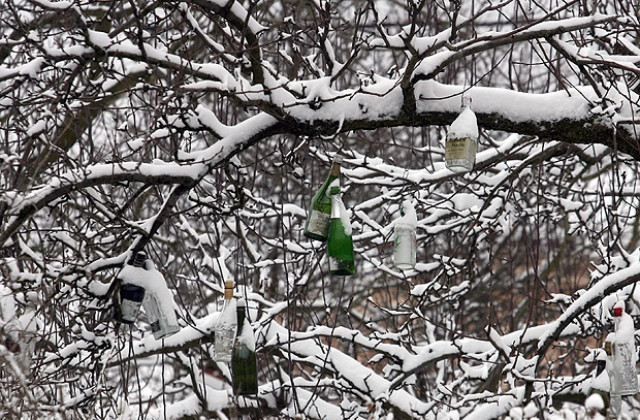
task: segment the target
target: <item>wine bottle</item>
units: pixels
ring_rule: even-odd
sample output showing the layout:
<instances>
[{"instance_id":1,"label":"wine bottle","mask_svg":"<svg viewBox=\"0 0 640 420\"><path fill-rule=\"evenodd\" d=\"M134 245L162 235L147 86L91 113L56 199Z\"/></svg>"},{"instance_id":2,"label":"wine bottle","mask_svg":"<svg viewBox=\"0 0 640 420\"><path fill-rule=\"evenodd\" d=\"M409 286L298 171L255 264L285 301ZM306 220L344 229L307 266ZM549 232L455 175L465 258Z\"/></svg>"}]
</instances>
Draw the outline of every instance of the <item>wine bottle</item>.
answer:
<instances>
[{"instance_id":1,"label":"wine bottle","mask_svg":"<svg viewBox=\"0 0 640 420\"><path fill-rule=\"evenodd\" d=\"M221 362L230 362L232 357L233 348L237 325L236 314L236 304L233 295L233 291L234 285L233 281L225 281L224 302L222 310L214 327L214 360Z\"/></svg>"},{"instance_id":2,"label":"wine bottle","mask_svg":"<svg viewBox=\"0 0 640 420\"><path fill-rule=\"evenodd\" d=\"M636 367L637 359L635 344L635 329L633 320L630 315L624 312L624 302L619 302L613 307L614 326L614 335L612 340L613 387L613 391L619 395L633 395L638 393L638 379Z\"/></svg>"},{"instance_id":3,"label":"wine bottle","mask_svg":"<svg viewBox=\"0 0 640 420\"><path fill-rule=\"evenodd\" d=\"M119 307L116 313L116 320L126 324L134 324L145 295L145 288L139 285L131 283L127 276L120 276L120 296ZM145 266L147 258L145 252L137 252L128 264L139 269L146 270ZM136 270L143 278L145 275L144 271ZM139 281L143 281L143 279L135 279Z\"/></svg>"},{"instance_id":4,"label":"wine bottle","mask_svg":"<svg viewBox=\"0 0 640 420\"><path fill-rule=\"evenodd\" d=\"M237 333L231 361L232 375L232 384L234 395L254 395L258 392L257 369L257 364L255 352L255 340L252 328L246 316L245 302L241 298L237 303L236 311L237 317Z\"/></svg>"},{"instance_id":5,"label":"wine bottle","mask_svg":"<svg viewBox=\"0 0 640 420\"><path fill-rule=\"evenodd\" d=\"M397 220L394 229L394 238L393 261L394 265L399 269L406 270L414 268L416 263L416 250L417 246L416 239L416 231L417 219L414 207L409 200L405 200L402 204L401 209L401 213L402 217Z\"/></svg>"},{"instance_id":6,"label":"wine bottle","mask_svg":"<svg viewBox=\"0 0 640 420\"><path fill-rule=\"evenodd\" d=\"M331 215L331 200L327 193L330 185L336 180L339 180L341 169L341 163L344 158L340 155L335 155L332 164L330 171L327 177L312 199L303 233L306 237L322 241L326 241L327 239Z\"/></svg>"},{"instance_id":7,"label":"wine bottle","mask_svg":"<svg viewBox=\"0 0 640 420\"><path fill-rule=\"evenodd\" d=\"M332 202L331 215L327 243L327 249L329 264L329 270L331 275L351 275L355 273L354 252L353 248L351 224L346 213L340 194L340 187L336 186L332 186L330 190L331 204Z\"/></svg>"},{"instance_id":8,"label":"wine bottle","mask_svg":"<svg viewBox=\"0 0 640 420\"><path fill-rule=\"evenodd\" d=\"M471 170L474 166L477 150L478 129L476 116L470 106L471 99L464 96L462 110L458 116L451 125L447 134L445 146L445 163L448 169L455 172L466 172Z\"/></svg>"}]
</instances>

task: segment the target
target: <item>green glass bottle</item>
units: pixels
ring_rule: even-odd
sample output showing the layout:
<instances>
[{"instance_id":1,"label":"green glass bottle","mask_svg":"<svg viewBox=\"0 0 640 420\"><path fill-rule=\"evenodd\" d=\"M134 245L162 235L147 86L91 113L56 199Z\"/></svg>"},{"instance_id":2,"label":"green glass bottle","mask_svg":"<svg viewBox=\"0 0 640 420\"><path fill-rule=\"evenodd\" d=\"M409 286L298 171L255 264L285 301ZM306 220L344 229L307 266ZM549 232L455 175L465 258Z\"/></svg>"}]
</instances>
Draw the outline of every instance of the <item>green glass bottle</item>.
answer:
<instances>
[{"instance_id":1,"label":"green glass bottle","mask_svg":"<svg viewBox=\"0 0 640 420\"><path fill-rule=\"evenodd\" d=\"M329 264L329 270L331 275L351 275L355 273L354 253L353 246L351 226L344 205L340 196L340 187L336 186L332 186L330 190L331 204L331 216L327 244L327 248Z\"/></svg>"},{"instance_id":2,"label":"green glass bottle","mask_svg":"<svg viewBox=\"0 0 640 420\"><path fill-rule=\"evenodd\" d=\"M246 316L245 302L241 298L237 303L237 333L231 361L232 373L232 384L234 395L254 395L258 393L257 369L257 363L255 353L255 340L252 328Z\"/></svg>"},{"instance_id":3,"label":"green glass bottle","mask_svg":"<svg viewBox=\"0 0 640 420\"><path fill-rule=\"evenodd\" d=\"M344 158L340 155L335 155L329 174L324 182L315 194L312 199L307 218L304 230L304 235L309 238L323 241L327 240L331 214L331 200L327 193L331 183L340 177L341 169L341 163Z\"/></svg>"}]
</instances>

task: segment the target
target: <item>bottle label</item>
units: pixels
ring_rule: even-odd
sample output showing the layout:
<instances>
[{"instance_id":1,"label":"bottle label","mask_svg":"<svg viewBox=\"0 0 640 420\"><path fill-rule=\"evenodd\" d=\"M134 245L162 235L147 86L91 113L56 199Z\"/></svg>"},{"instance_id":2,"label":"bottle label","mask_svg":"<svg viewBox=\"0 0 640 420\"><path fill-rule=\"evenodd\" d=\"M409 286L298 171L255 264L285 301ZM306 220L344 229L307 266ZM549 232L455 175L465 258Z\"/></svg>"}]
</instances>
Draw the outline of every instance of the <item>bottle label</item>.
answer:
<instances>
[{"instance_id":1,"label":"bottle label","mask_svg":"<svg viewBox=\"0 0 640 420\"><path fill-rule=\"evenodd\" d=\"M214 360L223 362L227 362L231 361L235 337L235 325L227 325L215 329L214 334Z\"/></svg>"},{"instance_id":2,"label":"bottle label","mask_svg":"<svg viewBox=\"0 0 640 420\"><path fill-rule=\"evenodd\" d=\"M612 392L622 395L632 395L638 393L638 378L637 378L635 350L633 343L629 342L623 342L619 343L613 343L613 371L614 377L612 383Z\"/></svg>"},{"instance_id":3,"label":"bottle label","mask_svg":"<svg viewBox=\"0 0 640 420\"><path fill-rule=\"evenodd\" d=\"M329 214L316 210L312 210L309 218L309 222L307 228L308 231L314 234L326 237L328 233L330 221L331 219Z\"/></svg>"},{"instance_id":4,"label":"bottle label","mask_svg":"<svg viewBox=\"0 0 640 420\"><path fill-rule=\"evenodd\" d=\"M449 138L446 140L445 155L445 159L447 166L460 166L469 168L472 168L475 162L475 158L477 151L477 142L467 137L462 138Z\"/></svg>"},{"instance_id":5,"label":"bottle label","mask_svg":"<svg viewBox=\"0 0 640 420\"><path fill-rule=\"evenodd\" d=\"M139 309L141 305L141 302L137 302L132 300L127 299L123 299L120 304L121 318L122 316L123 321L128 322L134 322L138 313Z\"/></svg>"}]
</instances>

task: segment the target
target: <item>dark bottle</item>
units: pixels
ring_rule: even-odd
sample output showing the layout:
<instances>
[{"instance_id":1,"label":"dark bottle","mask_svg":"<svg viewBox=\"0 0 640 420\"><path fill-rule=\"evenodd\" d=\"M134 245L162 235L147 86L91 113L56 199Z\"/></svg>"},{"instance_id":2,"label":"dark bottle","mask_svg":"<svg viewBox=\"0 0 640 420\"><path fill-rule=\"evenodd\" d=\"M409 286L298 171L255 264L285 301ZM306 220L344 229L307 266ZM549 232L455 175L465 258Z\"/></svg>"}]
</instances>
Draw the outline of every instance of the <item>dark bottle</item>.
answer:
<instances>
[{"instance_id":1,"label":"dark bottle","mask_svg":"<svg viewBox=\"0 0 640 420\"><path fill-rule=\"evenodd\" d=\"M341 171L341 163L343 159L341 155L335 155L329 174L324 182L315 194L312 199L307 218L303 234L309 238L323 241L327 240L328 233L331 215L331 200L327 193L332 182L339 179Z\"/></svg>"},{"instance_id":2,"label":"dark bottle","mask_svg":"<svg viewBox=\"0 0 640 420\"><path fill-rule=\"evenodd\" d=\"M125 277L121 278L119 309L116 313L116 319L121 322L127 324L132 324L134 323L145 296L145 289L138 285L127 282L130 280ZM139 252L127 263L130 265L145 270L145 263L147 258L145 252Z\"/></svg>"},{"instance_id":3,"label":"dark bottle","mask_svg":"<svg viewBox=\"0 0 640 420\"><path fill-rule=\"evenodd\" d=\"M257 364L255 352L255 340L252 328L246 316L244 299L239 299L236 306L237 316L237 332L231 361L232 375L232 384L234 395L254 395L258 393L257 369Z\"/></svg>"},{"instance_id":4,"label":"dark bottle","mask_svg":"<svg viewBox=\"0 0 640 420\"><path fill-rule=\"evenodd\" d=\"M332 186L330 192L332 203L331 219L329 229L327 244L327 249L329 264L329 270L331 275L351 275L355 273L354 252L353 247L351 226L346 214L346 211L340 195L340 187Z\"/></svg>"}]
</instances>

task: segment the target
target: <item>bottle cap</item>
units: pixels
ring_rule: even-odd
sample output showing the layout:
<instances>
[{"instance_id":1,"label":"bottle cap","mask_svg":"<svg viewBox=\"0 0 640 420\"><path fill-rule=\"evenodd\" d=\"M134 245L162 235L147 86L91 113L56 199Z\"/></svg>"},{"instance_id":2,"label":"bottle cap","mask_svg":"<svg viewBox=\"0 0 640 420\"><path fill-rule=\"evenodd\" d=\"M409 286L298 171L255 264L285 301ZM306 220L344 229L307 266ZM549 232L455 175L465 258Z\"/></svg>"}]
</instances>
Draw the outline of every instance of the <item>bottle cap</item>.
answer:
<instances>
[{"instance_id":1,"label":"bottle cap","mask_svg":"<svg viewBox=\"0 0 640 420\"><path fill-rule=\"evenodd\" d=\"M144 267L147 256L145 252L141 251L138 251L133 257L131 264L137 267Z\"/></svg>"},{"instance_id":2,"label":"bottle cap","mask_svg":"<svg viewBox=\"0 0 640 420\"><path fill-rule=\"evenodd\" d=\"M624 300L621 300L617 301L612 310L612 315L615 317L621 316L624 311L625 313L625 304Z\"/></svg>"},{"instance_id":3,"label":"bottle cap","mask_svg":"<svg viewBox=\"0 0 640 420\"><path fill-rule=\"evenodd\" d=\"M343 159L343 156L339 154L335 154L337 155L334 155L333 162L338 164L342 163Z\"/></svg>"},{"instance_id":4,"label":"bottle cap","mask_svg":"<svg viewBox=\"0 0 640 420\"><path fill-rule=\"evenodd\" d=\"M243 310L246 306L246 304L245 299L241 298L237 300L236 307L238 308L242 308Z\"/></svg>"}]
</instances>

